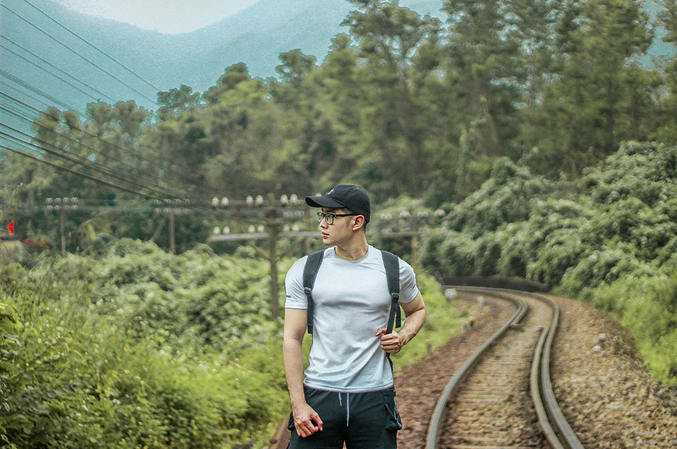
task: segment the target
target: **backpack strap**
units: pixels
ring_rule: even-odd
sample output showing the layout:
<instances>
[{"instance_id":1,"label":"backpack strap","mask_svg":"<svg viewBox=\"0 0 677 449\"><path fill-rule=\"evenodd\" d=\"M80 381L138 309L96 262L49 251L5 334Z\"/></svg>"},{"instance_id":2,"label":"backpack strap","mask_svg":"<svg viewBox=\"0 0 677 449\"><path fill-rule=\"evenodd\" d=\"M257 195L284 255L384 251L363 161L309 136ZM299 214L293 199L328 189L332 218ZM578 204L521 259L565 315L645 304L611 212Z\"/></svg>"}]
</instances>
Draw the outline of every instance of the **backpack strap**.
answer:
<instances>
[{"instance_id":1,"label":"backpack strap","mask_svg":"<svg viewBox=\"0 0 677 449\"><path fill-rule=\"evenodd\" d=\"M401 327L401 314L399 302L400 283L399 276L399 260L397 256L387 251L382 251L382 257L387 276L388 288L391 295L392 301L387 327L387 334L391 333L395 327Z\"/></svg>"},{"instance_id":2,"label":"backpack strap","mask_svg":"<svg viewBox=\"0 0 677 449\"><path fill-rule=\"evenodd\" d=\"M320 250L309 255L304 268L303 279L304 291L308 300L307 315L308 333L312 335L313 331L313 318L314 304L312 296L312 290L319 267L322 262L324 250Z\"/></svg>"},{"instance_id":3,"label":"backpack strap","mask_svg":"<svg viewBox=\"0 0 677 449\"><path fill-rule=\"evenodd\" d=\"M391 253L386 251L382 251L382 256L387 278L388 287L392 300L391 308L387 325L387 334L391 333L395 327L401 327L401 314L399 302L400 283L399 280L399 262L398 257ZM324 255L324 250L320 250L309 255L304 268L303 278L304 292L308 300L307 316L308 328L308 333L312 335L313 331L313 322L314 302L312 296L312 289Z\"/></svg>"}]
</instances>

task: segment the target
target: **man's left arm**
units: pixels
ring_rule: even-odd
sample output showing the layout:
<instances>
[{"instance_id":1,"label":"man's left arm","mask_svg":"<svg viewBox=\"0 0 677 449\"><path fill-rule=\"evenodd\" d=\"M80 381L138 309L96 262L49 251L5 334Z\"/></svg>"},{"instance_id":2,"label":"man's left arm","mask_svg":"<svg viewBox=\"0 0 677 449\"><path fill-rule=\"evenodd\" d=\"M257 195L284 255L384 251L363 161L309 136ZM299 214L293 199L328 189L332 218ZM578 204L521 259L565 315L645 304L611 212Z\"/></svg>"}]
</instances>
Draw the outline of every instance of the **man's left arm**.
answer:
<instances>
[{"instance_id":1,"label":"man's left arm","mask_svg":"<svg viewBox=\"0 0 677 449\"><path fill-rule=\"evenodd\" d=\"M426 308L421 294L419 291L417 295L411 302L400 304L405 313L406 319L404 326L398 331L394 331L390 334L385 334L386 329L382 328L378 329L376 335L381 337L381 346L385 352L393 354L398 353L402 348L406 344L417 334L425 322L426 316Z\"/></svg>"}]
</instances>

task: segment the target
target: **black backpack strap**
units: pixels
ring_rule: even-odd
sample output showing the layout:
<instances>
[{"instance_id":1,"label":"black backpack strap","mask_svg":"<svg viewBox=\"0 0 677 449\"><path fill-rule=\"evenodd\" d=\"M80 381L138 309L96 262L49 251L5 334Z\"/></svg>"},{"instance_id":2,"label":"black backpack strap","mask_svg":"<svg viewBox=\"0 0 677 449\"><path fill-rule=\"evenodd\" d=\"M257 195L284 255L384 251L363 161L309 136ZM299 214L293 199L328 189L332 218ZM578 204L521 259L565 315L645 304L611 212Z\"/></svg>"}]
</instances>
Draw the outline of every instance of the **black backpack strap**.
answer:
<instances>
[{"instance_id":1,"label":"black backpack strap","mask_svg":"<svg viewBox=\"0 0 677 449\"><path fill-rule=\"evenodd\" d=\"M392 301L387 327L387 334L391 333L395 327L401 327L401 315L399 301L400 284L399 275L399 260L397 256L387 251L382 251L383 262L386 272L388 284L388 288L391 295Z\"/></svg>"},{"instance_id":2,"label":"black backpack strap","mask_svg":"<svg viewBox=\"0 0 677 449\"><path fill-rule=\"evenodd\" d=\"M324 250L320 250L309 255L304 268L303 281L304 291L308 300L307 315L308 333L312 335L313 331L313 318L314 304L312 296L312 289L324 254Z\"/></svg>"}]
</instances>

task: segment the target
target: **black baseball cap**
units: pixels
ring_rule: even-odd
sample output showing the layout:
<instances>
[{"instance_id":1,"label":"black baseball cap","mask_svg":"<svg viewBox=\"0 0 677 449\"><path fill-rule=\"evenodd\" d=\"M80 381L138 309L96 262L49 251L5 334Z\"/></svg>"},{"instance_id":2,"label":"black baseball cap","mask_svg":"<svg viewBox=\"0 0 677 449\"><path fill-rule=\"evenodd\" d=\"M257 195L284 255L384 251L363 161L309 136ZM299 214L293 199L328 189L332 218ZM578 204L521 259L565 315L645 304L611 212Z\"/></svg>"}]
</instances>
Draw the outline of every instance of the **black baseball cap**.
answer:
<instances>
[{"instance_id":1,"label":"black baseball cap","mask_svg":"<svg viewBox=\"0 0 677 449\"><path fill-rule=\"evenodd\" d=\"M306 197L305 201L309 206L314 207L341 208L346 208L357 214L364 216L366 222L368 223L370 219L370 203L369 198L365 191L359 187L354 185L338 185L323 196L312 196Z\"/></svg>"}]
</instances>

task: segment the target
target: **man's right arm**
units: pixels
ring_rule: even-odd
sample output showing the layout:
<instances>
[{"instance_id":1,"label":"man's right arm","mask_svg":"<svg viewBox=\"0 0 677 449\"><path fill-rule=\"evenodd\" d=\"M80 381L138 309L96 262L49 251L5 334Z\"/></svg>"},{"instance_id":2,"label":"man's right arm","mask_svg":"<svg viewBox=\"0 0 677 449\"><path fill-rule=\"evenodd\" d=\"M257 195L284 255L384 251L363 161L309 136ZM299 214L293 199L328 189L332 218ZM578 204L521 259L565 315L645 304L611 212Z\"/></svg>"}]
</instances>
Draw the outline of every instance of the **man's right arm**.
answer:
<instances>
[{"instance_id":1,"label":"man's right arm","mask_svg":"<svg viewBox=\"0 0 677 449\"><path fill-rule=\"evenodd\" d=\"M323 428L323 423L319 416L306 402L303 386L303 357L302 344L307 324L307 311L303 309L297 309L285 308L284 334L283 351L286 378L290 395L294 423L297 433L304 438L315 433Z\"/></svg>"}]
</instances>

